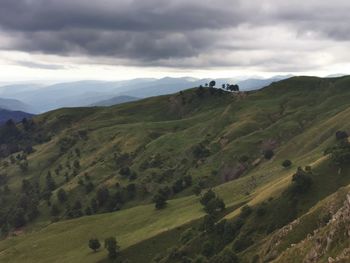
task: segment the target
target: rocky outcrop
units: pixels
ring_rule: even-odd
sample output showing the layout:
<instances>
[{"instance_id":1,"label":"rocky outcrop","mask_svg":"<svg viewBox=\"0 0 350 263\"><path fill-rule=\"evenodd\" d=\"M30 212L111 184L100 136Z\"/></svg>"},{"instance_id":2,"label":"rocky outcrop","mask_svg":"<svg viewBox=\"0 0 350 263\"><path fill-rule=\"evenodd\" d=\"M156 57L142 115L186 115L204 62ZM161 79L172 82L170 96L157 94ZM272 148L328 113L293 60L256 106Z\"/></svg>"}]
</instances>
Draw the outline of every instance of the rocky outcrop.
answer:
<instances>
[{"instance_id":1,"label":"rocky outcrop","mask_svg":"<svg viewBox=\"0 0 350 263\"><path fill-rule=\"evenodd\" d=\"M312 247L307 254L304 259L304 263L310 263L319 262L320 259L328 256L328 262L345 262L342 260L348 259L350 263L350 248L346 248L339 254L335 256L334 255L330 255L332 250L336 245L339 246L339 243L344 243L350 239L350 192L346 197L344 204L332 217L325 227L315 230L313 235L308 237L308 239L311 243Z\"/></svg>"}]
</instances>

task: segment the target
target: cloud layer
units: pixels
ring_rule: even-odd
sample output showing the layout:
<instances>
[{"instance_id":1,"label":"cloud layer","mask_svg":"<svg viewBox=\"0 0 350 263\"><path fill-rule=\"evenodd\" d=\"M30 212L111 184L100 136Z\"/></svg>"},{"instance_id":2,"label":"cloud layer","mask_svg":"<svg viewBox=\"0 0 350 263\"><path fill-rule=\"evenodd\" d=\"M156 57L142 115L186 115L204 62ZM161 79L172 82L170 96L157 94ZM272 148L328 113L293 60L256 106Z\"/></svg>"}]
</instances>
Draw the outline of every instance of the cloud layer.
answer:
<instances>
[{"instance_id":1,"label":"cloud layer","mask_svg":"<svg viewBox=\"0 0 350 263\"><path fill-rule=\"evenodd\" d=\"M83 0L2 0L0 4L0 49L63 56L78 56L108 64L142 66L153 66L185 68L230 67L249 67L269 71L301 71L314 67L324 67L328 63L341 63L349 59L350 54L347 48L350 38L350 2L343 0L324 1L307 0L309 1L243 0L185 0L101 0L97 1Z\"/></svg>"}]
</instances>

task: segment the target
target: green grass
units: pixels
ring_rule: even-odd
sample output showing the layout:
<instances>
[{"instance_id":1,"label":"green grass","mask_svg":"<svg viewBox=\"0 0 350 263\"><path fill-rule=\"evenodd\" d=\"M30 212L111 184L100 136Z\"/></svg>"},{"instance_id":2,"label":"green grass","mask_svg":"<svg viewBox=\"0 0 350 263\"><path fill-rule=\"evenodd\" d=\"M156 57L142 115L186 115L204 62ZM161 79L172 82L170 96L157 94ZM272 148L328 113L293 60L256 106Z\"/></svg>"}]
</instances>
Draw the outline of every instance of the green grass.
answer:
<instances>
[{"instance_id":1,"label":"green grass","mask_svg":"<svg viewBox=\"0 0 350 263\"><path fill-rule=\"evenodd\" d=\"M39 180L41 189L44 189L46 173L53 170L60 164L64 166L67 161L71 163L78 158L74 154L74 147L81 150L80 163L82 167L78 175L66 183L62 174L71 171L66 167L59 176L54 175L57 184L69 193L69 205L80 199L85 209L100 186L108 186L112 193L116 191L115 182L125 186L131 182L119 176L121 165L115 164L114 153L128 153L133 157L129 164L139 177L133 182L138 185L139 194L125 205L121 211L64 221L64 205L60 206L62 211L59 217L63 221L52 224L47 203L41 200L40 207L41 215L24 229L25 235L8 238L0 242L0 261L9 262L97 262L107 257L105 251L91 253L87 246L88 239L94 236L103 239L111 235L116 236L125 254L149 252L147 241L152 240L156 247L151 254L171 246L179 234L176 230L202 217L203 213L198 203L198 197L191 196L190 188L174 196L165 211L155 211L152 205L148 205L154 192L166 185L170 186L177 179L187 174L193 177L194 182L205 181L207 187L216 186L215 191L224 199L227 206L231 207L247 201L251 205L257 205L273 196L278 197L290 183L291 176L297 167L323 161L323 151L334 142L334 132L350 129L349 116L350 89L343 88L350 82L348 78L324 79L301 77L282 81L260 91L241 97L224 94L197 96L195 90L187 90L182 96L178 94L153 98L107 108L62 109L39 116L35 119L41 133L51 136L51 141L35 146L36 152L28 156L29 170L24 175L17 166L1 167L1 171L9 175L9 186L13 194L8 204L14 204L23 178ZM334 181L327 177L318 179L322 188L315 185L313 199L305 201L304 207L309 207L347 183L347 179ZM233 171L239 165L238 158L243 155L249 156L246 172L238 179L226 183L223 177L225 170ZM88 139L77 139L75 145L65 153L60 152L58 142L64 138L76 138L80 131L86 131ZM274 143L275 157L271 160L262 160L260 165L253 167L251 162L262 157L261 152L268 143ZM87 171L96 189L87 195L83 187L78 184L78 180ZM202 142L210 151L210 155L200 160L193 157L192 147ZM163 162L160 166L144 170L140 168L141 164L151 159L159 153ZM294 167L284 170L280 165L284 159L291 159ZM239 208L225 217L230 219L239 214ZM153 178L165 176L160 183ZM52 203L58 202L53 191Z\"/></svg>"}]
</instances>

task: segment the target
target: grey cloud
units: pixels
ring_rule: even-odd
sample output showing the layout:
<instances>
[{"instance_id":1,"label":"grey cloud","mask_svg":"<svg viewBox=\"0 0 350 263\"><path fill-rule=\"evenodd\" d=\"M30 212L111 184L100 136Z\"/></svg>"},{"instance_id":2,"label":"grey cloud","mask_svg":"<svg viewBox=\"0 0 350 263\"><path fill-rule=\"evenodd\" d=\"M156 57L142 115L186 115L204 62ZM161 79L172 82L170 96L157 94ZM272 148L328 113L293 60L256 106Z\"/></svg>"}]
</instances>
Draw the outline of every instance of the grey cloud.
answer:
<instances>
[{"instance_id":1,"label":"grey cloud","mask_svg":"<svg viewBox=\"0 0 350 263\"><path fill-rule=\"evenodd\" d=\"M9 44L0 46L0 49L25 51L66 56L85 56L91 59L95 58L106 63L143 66L188 67L223 67L227 66L260 67L270 71L279 67L289 69L301 69L318 65L311 60L307 63L299 58L311 50L317 51L325 48L322 43L326 41L340 42L350 40L350 18L348 14L350 5L346 0L320 1L311 0L307 1L243 0L185 0L173 0L169 1L159 0L102 0L98 1L82 0L2 0L0 4L0 27L3 33L12 40ZM289 33L289 43L281 42L279 33ZM266 27L280 30L277 34ZM313 43L309 45L312 40L318 41ZM334 53L334 58L339 55ZM298 59L292 58L297 55Z\"/></svg>"},{"instance_id":2,"label":"grey cloud","mask_svg":"<svg viewBox=\"0 0 350 263\"><path fill-rule=\"evenodd\" d=\"M35 62L25 61L16 61L15 64L30 68L36 68L41 69L54 70L65 69L65 67L60 65L50 64L39 63Z\"/></svg>"}]
</instances>

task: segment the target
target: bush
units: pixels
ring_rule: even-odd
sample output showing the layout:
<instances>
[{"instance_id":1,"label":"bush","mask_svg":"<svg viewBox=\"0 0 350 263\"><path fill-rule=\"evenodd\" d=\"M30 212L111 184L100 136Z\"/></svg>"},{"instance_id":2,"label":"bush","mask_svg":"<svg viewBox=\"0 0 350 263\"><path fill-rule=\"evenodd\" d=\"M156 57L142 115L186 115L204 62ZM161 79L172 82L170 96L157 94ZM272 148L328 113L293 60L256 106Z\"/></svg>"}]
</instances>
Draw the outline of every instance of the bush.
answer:
<instances>
[{"instance_id":1,"label":"bush","mask_svg":"<svg viewBox=\"0 0 350 263\"><path fill-rule=\"evenodd\" d=\"M272 149L267 149L269 150L265 150L263 154L265 159L269 160L272 159L273 155L274 157L274 153Z\"/></svg>"},{"instance_id":2,"label":"bush","mask_svg":"<svg viewBox=\"0 0 350 263\"><path fill-rule=\"evenodd\" d=\"M99 249L101 245L98 239L96 238L92 238L94 239L90 239L88 244L89 248L93 250L95 252Z\"/></svg>"},{"instance_id":3,"label":"bush","mask_svg":"<svg viewBox=\"0 0 350 263\"><path fill-rule=\"evenodd\" d=\"M292 164L293 163L289 160L285 160L284 162L283 160L282 166L285 168L287 168L291 166Z\"/></svg>"},{"instance_id":4,"label":"bush","mask_svg":"<svg viewBox=\"0 0 350 263\"><path fill-rule=\"evenodd\" d=\"M341 140L346 139L349 137L346 131L337 131L335 135L337 140Z\"/></svg>"},{"instance_id":5,"label":"bush","mask_svg":"<svg viewBox=\"0 0 350 263\"><path fill-rule=\"evenodd\" d=\"M99 206L103 206L105 204L109 197L109 190L107 188L103 187L99 189L98 188L97 195L97 199Z\"/></svg>"},{"instance_id":6,"label":"bush","mask_svg":"<svg viewBox=\"0 0 350 263\"><path fill-rule=\"evenodd\" d=\"M57 193L57 197L59 201L59 202L64 203L67 199L67 195L65 190L61 188Z\"/></svg>"},{"instance_id":7,"label":"bush","mask_svg":"<svg viewBox=\"0 0 350 263\"><path fill-rule=\"evenodd\" d=\"M119 246L117 244L116 238L114 237L110 237L105 239L104 246L106 248L108 252L108 256L110 259L114 259L117 258L119 250Z\"/></svg>"},{"instance_id":8,"label":"bush","mask_svg":"<svg viewBox=\"0 0 350 263\"><path fill-rule=\"evenodd\" d=\"M155 208L158 210L162 209L166 207L167 203L166 201L167 201L166 197L161 193L158 192L153 198L153 202L155 203Z\"/></svg>"},{"instance_id":9,"label":"bush","mask_svg":"<svg viewBox=\"0 0 350 263\"><path fill-rule=\"evenodd\" d=\"M210 151L201 143L193 147L193 154L195 158L204 158L209 156L210 155Z\"/></svg>"}]
</instances>

